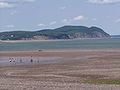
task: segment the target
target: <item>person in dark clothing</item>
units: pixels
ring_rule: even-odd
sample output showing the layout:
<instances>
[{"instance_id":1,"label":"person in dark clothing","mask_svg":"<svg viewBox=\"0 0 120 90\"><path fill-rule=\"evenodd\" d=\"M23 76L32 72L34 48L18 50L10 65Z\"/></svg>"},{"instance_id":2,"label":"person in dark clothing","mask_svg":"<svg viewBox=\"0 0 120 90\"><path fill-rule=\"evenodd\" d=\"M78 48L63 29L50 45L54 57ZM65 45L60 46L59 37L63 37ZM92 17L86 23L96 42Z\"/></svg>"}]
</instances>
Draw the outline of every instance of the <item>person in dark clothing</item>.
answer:
<instances>
[{"instance_id":1,"label":"person in dark clothing","mask_svg":"<svg viewBox=\"0 0 120 90\"><path fill-rule=\"evenodd\" d=\"M31 58L30 62L33 62L32 55Z\"/></svg>"}]
</instances>

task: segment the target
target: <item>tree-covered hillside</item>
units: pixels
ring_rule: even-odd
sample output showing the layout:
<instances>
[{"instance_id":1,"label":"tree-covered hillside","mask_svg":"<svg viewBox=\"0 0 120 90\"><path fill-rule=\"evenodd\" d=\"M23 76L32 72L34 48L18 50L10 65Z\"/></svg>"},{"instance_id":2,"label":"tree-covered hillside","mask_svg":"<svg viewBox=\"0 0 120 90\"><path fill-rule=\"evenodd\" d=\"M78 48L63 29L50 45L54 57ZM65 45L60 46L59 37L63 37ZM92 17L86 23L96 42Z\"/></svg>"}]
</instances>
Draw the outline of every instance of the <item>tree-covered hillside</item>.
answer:
<instances>
[{"instance_id":1,"label":"tree-covered hillside","mask_svg":"<svg viewBox=\"0 0 120 90\"><path fill-rule=\"evenodd\" d=\"M97 27L90 27L90 28L83 26L65 26L58 28L54 29L50 29L35 31L17 31L5 32L1 32L0 35L0 39L3 40L26 40L31 39L29 40L33 39L37 40L38 39L67 39L82 38L107 38L111 36L105 32L101 29Z\"/></svg>"}]
</instances>

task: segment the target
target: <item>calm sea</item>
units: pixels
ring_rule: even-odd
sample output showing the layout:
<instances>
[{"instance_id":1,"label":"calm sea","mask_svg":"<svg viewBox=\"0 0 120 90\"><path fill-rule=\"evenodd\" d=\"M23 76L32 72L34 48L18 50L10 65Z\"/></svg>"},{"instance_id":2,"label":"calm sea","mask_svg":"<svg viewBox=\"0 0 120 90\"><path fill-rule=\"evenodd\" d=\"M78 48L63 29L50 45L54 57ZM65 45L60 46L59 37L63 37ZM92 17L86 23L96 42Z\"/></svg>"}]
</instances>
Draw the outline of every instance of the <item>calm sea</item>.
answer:
<instances>
[{"instance_id":1,"label":"calm sea","mask_svg":"<svg viewBox=\"0 0 120 90\"><path fill-rule=\"evenodd\" d=\"M43 42L45 41L41 42L25 42L9 43L0 43L0 51L7 51L22 50L32 50L47 49L120 49L120 38L111 38L107 39L88 39L72 40L56 41L49 41Z\"/></svg>"}]
</instances>

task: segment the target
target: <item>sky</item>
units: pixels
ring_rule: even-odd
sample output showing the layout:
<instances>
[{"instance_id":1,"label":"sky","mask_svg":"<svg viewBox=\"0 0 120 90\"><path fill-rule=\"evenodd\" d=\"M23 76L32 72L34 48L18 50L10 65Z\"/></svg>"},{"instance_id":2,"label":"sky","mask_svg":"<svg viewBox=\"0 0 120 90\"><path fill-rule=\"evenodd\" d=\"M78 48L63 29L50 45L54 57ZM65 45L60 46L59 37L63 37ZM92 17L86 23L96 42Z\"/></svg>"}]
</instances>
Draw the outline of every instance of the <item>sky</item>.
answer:
<instances>
[{"instance_id":1,"label":"sky","mask_svg":"<svg viewBox=\"0 0 120 90\"><path fill-rule=\"evenodd\" d=\"M106 32L112 35L116 35L120 34L120 0L0 0L0 32L9 31L34 31L44 29L51 29L60 27L66 25L85 26L89 27L94 26L100 27L101 28Z\"/></svg>"}]
</instances>

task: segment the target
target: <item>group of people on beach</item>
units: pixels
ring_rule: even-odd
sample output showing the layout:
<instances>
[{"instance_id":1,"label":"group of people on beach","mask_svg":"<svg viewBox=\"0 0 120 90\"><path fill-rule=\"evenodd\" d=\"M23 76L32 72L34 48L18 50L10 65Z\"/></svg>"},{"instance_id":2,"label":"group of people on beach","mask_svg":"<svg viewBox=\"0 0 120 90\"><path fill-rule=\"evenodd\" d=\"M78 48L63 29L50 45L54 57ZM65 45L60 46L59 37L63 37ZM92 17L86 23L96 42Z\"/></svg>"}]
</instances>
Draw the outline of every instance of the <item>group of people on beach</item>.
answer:
<instances>
[{"instance_id":1,"label":"group of people on beach","mask_svg":"<svg viewBox=\"0 0 120 90\"><path fill-rule=\"evenodd\" d=\"M9 62L16 62L18 60L15 58L9 58ZM30 62L33 62L33 59L31 55ZM20 58L20 60L18 61L22 62L24 61Z\"/></svg>"},{"instance_id":2,"label":"group of people on beach","mask_svg":"<svg viewBox=\"0 0 120 90\"><path fill-rule=\"evenodd\" d=\"M9 58L9 62L15 62L15 58Z\"/></svg>"}]
</instances>

